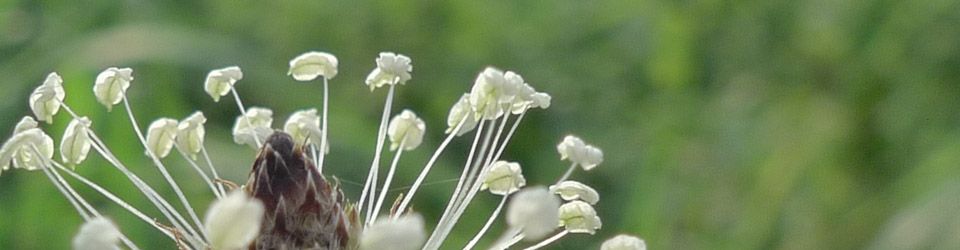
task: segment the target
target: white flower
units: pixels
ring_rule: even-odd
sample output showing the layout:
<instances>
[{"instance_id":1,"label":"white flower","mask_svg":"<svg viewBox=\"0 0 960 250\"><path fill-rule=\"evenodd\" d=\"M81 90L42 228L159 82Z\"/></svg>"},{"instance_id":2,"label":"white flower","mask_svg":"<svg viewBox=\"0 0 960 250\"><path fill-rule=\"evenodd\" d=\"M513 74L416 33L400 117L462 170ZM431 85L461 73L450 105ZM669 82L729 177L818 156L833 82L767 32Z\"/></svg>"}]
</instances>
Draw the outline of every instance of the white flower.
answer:
<instances>
[{"instance_id":1,"label":"white flower","mask_svg":"<svg viewBox=\"0 0 960 250\"><path fill-rule=\"evenodd\" d=\"M240 68L235 66L234 66L213 70L208 73L204 85L205 91L212 97L215 102L219 101L220 97L227 95L233 87L235 83L243 78L243 74Z\"/></svg>"},{"instance_id":2,"label":"white flower","mask_svg":"<svg viewBox=\"0 0 960 250\"><path fill-rule=\"evenodd\" d=\"M322 76L327 79L332 79L338 74L338 60L334 55L323 52L315 52L311 51L298 56L289 62L290 70L289 68L288 74L298 81L311 81L315 79L319 76Z\"/></svg>"},{"instance_id":3,"label":"white flower","mask_svg":"<svg viewBox=\"0 0 960 250\"><path fill-rule=\"evenodd\" d=\"M120 102L133 79L132 74L132 69L128 68L123 68L119 69L115 67L111 67L98 74L95 82L94 91L97 101L107 107L108 111L112 109L112 106Z\"/></svg>"},{"instance_id":4,"label":"white flower","mask_svg":"<svg viewBox=\"0 0 960 250\"><path fill-rule=\"evenodd\" d=\"M425 131L425 123L410 110L404 110L398 115L391 119L388 129L388 135L391 142L391 150L396 150L402 142L404 150L413 150L421 144Z\"/></svg>"},{"instance_id":5,"label":"white flower","mask_svg":"<svg viewBox=\"0 0 960 250\"><path fill-rule=\"evenodd\" d=\"M481 191L489 188L491 193L499 195L506 195L517 191L526 184L525 178L523 177L520 165L515 162L497 161L492 164L483 181L481 187Z\"/></svg>"},{"instance_id":6,"label":"white flower","mask_svg":"<svg viewBox=\"0 0 960 250\"><path fill-rule=\"evenodd\" d=\"M444 133L451 133L462 120L463 124L456 134L459 136L471 131L477 126L477 120L471 107L469 101L469 94L464 94L459 100L451 109L447 120L448 128Z\"/></svg>"},{"instance_id":7,"label":"white flower","mask_svg":"<svg viewBox=\"0 0 960 250\"><path fill-rule=\"evenodd\" d=\"M558 208L561 202L545 188L537 186L523 189L514 195L507 208L507 221L511 228L521 229L525 240L537 240L542 238L557 228L557 222L559 219Z\"/></svg>"},{"instance_id":8,"label":"white flower","mask_svg":"<svg viewBox=\"0 0 960 250\"><path fill-rule=\"evenodd\" d=\"M168 118L161 118L151 123L149 127L146 138L147 156L152 152L157 158L164 158L169 154L175 142L178 130L178 123L176 120Z\"/></svg>"},{"instance_id":9,"label":"white flower","mask_svg":"<svg viewBox=\"0 0 960 250\"><path fill-rule=\"evenodd\" d=\"M603 154L601 150L591 145L587 145L580 139L572 135L568 135L564 139L557 147L558 152L561 154L561 160L569 159L571 162L579 164L584 170L588 171L594 168L603 161Z\"/></svg>"},{"instance_id":10,"label":"white flower","mask_svg":"<svg viewBox=\"0 0 960 250\"><path fill-rule=\"evenodd\" d=\"M29 116L24 116L16 125L14 131L14 135L21 132L25 131L29 129L36 128L39 126L38 122L31 117Z\"/></svg>"},{"instance_id":11,"label":"white flower","mask_svg":"<svg viewBox=\"0 0 960 250\"><path fill-rule=\"evenodd\" d=\"M507 72L506 74L499 70L492 67L488 67L482 72L478 76L471 90L469 99L474 111L478 113L478 118L487 119L495 119L501 116L505 112L504 105L510 105L524 80L518 75L512 72Z\"/></svg>"},{"instance_id":12,"label":"white flower","mask_svg":"<svg viewBox=\"0 0 960 250\"><path fill-rule=\"evenodd\" d=\"M406 214L395 219L389 218L381 218L362 232L361 236L359 249L364 250L408 250L419 249L424 243L426 239L426 235L423 218L418 214Z\"/></svg>"},{"instance_id":13,"label":"white flower","mask_svg":"<svg viewBox=\"0 0 960 250\"><path fill-rule=\"evenodd\" d=\"M599 200L599 195L596 190L582 183L575 181L571 181L567 180L555 185L550 186L551 191L561 196L565 200L570 201L579 199L591 204L591 205L596 204Z\"/></svg>"},{"instance_id":14,"label":"white flower","mask_svg":"<svg viewBox=\"0 0 960 250\"><path fill-rule=\"evenodd\" d=\"M86 117L80 117L82 118L72 120L67 127L61 140L60 149L61 157L65 164L76 165L84 161L91 147L91 140L87 132L92 122Z\"/></svg>"},{"instance_id":15,"label":"white flower","mask_svg":"<svg viewBox=\"0 0 960 250\"><path fill-rule=\"evenodd\" d=\"M238 249L246 249L259 233L262 220L265 209L262 203L258 200L248 196L244 191L239 189L232 192L225 197L217 201L208 209L204 223L204 228L207 233L211 249L221 250Z\"/></svg>"},{"instance_id":16,"label":"white flower","mask_svg":"<svg viewBox=\"0 0 960 250\"><path fill-rule=\"evenodd\" d=\"M273 112L270 109L254 107L246 110L246 115L242 115L237 118L235 125L232 131L234 142L241 145L245 144L254 148L258 148L256 141L264 142L273 132L271 128L273 120L272 116Z\"/></svg>"},{"instance_id":17,"label":"white flower","mask_svg":"<svg viewBox=\"0 0 960 250\"><path fill-rule=\"evenodd\" d=\"M628 235L618 235L604 242L601 246L600 250L646 250L646 245L643 239Z\"/></svg>"},{"instance_id":18,"label":"white flower","mask_svg":"<svg viewBox=\"0 0 960 250\"><path fill-rule=\"evenodd\" d=\"M62 85L63 79L55 72L48 75L43 83L33 91L29 98L29 105L38 120L52 123L53 116L59 111L61 104L65 97L65 92Z\"/></svg>"},{"instance_id":19,"label":"white flower","mask_svg":"<svg viewBox=\"0 0 960 250\"><path fill-rule=\"evenodd\" d=\"M319 146L321 140L322 132L320 126L320 118L317 114L317 109L310 109L306 110L301 110L294 113L289 117L284 126L284 131L290 135L298 145L304 145L309 141L311 144Z\"/></svg>"},{"instance_id":20,"label":"white flower","mask_svg":"<svg viewBox=\"0 0 960 250\"><path fill-rule=\"evenodd\" d=\"M54 152L54 144L53 139L38 128L31 128L17 133L0 147L0 170L5 170L9 169L12 162L14 168L19 168L27 170L37 170L44 166L44 159L52 159ZM39 155L35 154L39 151Z\"/></svg>"},{"instance_id":21,"label":"white flower","mask_svg":"<svg viewBox=\"0 0 960 250\"><path fill-rule=\"evenodd\" d=\"M99 250L120 249L118 244L122 235L117 227L110 220L103 217L96 217L86 222L81 226L80 230L72 240L72 246L74 250Z\"/></svg>"},{"instance_id":22,"label":"white flower","mask_svg":"<svg viewBox=\"0 0 960 250\"><path fill-rule=\"evenodd\" d=\"M594 208L589 204L579 200L577 201L572 201L561 206L560 205L559 212L560 226L565 226L566 230L572 233L583 233L594 234L596 230L602 228L602 223Z\"/></svg>"},{"instance_id":23,"label":"white flower","mask_svg":"<svg viewBox=\"0 0 960 250\"><path fill-rule=\"evenodd\" d=\"M403 55L390 52L382 52L376 60L377 67L367 76L365 83L370 87L371 91L381 86L388 85L405 84L405 82L411 79L411 73L412 69L411 60L409 57Z\"/></svg>"},{"instance_id":24,"label":"white flower","mask_svg":"<svg viewBox=\"0 0 960 250\"><path fill-rule=\"evenodd\" d=\"M202 150L205 136L205 131L204 124L207 120L202 112L198 111L179 122L178 127L177 125L176 145L179 149L194 157Z\"/></svg>"}]
</instances>

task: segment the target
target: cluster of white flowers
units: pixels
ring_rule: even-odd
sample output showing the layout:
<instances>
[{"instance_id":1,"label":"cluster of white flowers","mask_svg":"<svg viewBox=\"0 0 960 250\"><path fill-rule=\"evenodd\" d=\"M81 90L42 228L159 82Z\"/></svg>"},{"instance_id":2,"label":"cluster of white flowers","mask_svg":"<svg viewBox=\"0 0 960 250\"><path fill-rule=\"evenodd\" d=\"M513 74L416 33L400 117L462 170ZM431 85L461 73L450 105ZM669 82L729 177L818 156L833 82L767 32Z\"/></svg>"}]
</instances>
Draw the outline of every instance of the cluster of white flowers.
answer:
<instances>
[{"instance_id":1,"label":"cluster of white flowers","mask_svg":"<svg viewBox=\"0 0 960 250\"><path fill-rule=\"evenodd\" d=\"M551 96L537 91L517 73L489 67L479 73L471 89L456 100L447 118L446 138L435 151L406 195L380 216L402 153L418 148L424 141L427 125L413 111L404 110L390 119L395 88L412 80L412 60L404 55L384 51L375 59L375 67L363 83L372 91L382 87L389 87L376 142L376 152L360 197L355 205L357 213L363 217L360 234L351 245L363 249L437 249L446 243L447 237L479 191L488 190L502 199L485 224L465 248L473 249L506 206L506 229L501 237L489 246L494 249L504 249L523 241L537 241L529 249L544 247L570 233L594 234L602 225L594 207L600 198L596 190L580 182L567 180L578 166L589 172L604 161L602 151L574 136L567 136L557 147L561 160L568 159L573 163L560 180L546 188L542 186L527 187L520 163L500 159L525 113L533 108L549 108ZM42 171L86 221L72 243L75 249L138 248L119 229L73 189L63 176L69 176L100 193L185 249L244 249L256 240L266 209L260 200L220 179L215 166L204 146L206 116L199 110L181 120L159 118L150 123L145 134L141 131L125 95L133 79L133 69L110 67L96 77L93 88L97 101L109 110L121 102L145 152L175 192L182 208L176 208L116 157L97 135L89 118L76 114L66 103L62 77L52 72L30 96L29 103L35 118L26 116L17 124L12 137L0 147L0 173L11 168ZM299 146L303 146L321 173L328 150L327 82L338 74L338 58L326 52L306 52L290 61L288 74L296 81L308 82L321 78L323 82L323 109L308 108L292 113L281 128ZM452 140L476 131L456 187L440 219L428 234L423 217L408 209L427 175ZM244 77L237 65L210 71L203 84L204 91L216 102L231 93L240 112L232 130L234 143L259 149L273 132L273 111L266 108L244 106L234 86ZM74 169L86 159L91 149L122 173L161 215L148 215L92 181L76 173ZM206 183L216 198L202 222L162 161L172 152L178 152ZM72 118L60 142L61 162L54 160L54 140L39 128L37 120L50 123L62 107ZM618 236L603 244L601 249L645 249L645 243L634 236ZM395 155L382 182L380 157L387 140Z\"/></svg>"}]
</instances>

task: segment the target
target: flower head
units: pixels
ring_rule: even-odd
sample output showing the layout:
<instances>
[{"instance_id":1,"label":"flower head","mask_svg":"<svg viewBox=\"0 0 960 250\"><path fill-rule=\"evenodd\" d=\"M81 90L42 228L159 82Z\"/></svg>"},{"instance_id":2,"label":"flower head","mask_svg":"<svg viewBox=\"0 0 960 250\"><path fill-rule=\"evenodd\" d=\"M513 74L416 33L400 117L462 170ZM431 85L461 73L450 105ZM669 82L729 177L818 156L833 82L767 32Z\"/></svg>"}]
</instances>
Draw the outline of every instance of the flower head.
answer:
<instances>
[{"instance_id":1,"label":"flower head","mask_svg":"<svg viewBox=\"0 0 960 250\"><path fill-rule=\"evenodd\" d=\"M0 147L0 171L9 169L12 161L13 168L19 168L27 170L37 170L44 166L44 159L51 159L54 152L54 143L51 137L38 128L31 128L17 133Z\"/></svg>"},{"instance_id":2,"label":"flower head","mask_svg":"<svg viewBox=\"0 0 960 250\"><path fill-rule=\"evenodd\" d=\"M291 135L296 143L300 145L305 145L308 141L312 144L319 146L322 133L320 126L320 118L317 114L317 109L309 109L295 112L289 117L284 126L284 131Z\"/></svg>"},{"instance_id":3,"label":"flower head","mask_svg":"<svg viewBox=\"0 0 960 250\"><path fill-rule=\"evenodd\" d=\"M80 117L82 118L72 120L67 127L62 138L60 148L61 157L64 162L74 166L84 161L91 147L91 141L87 132L92 122L86 117Z\"/></svg>"},{"instance_id":4,"label":"flower head","mask_svg":"<svg viewBox=\"0 0 960 250\"><path fill-rule=\"evenodd\" d=\"M296 81L311 81L315 79L319 76L322 76L327 79L332 79L338 74L338 59L333 55L328 53L311 51L298 56L289 62L289 67L288 75L291 75Z\"/></svg>"},{"instance_id":5,"label":"flower head","mask_svg":"<svg viewBox=\"0 0 960 250\"><path fill-rule=\"evenodd\" d=\"M464 94L451 109L447 121L448 128L444 133L452 133L453 131L462 120L463 124L461 128L455 133L459 136L471 131L477 126L477 120L471 107L469 101L469 94Z\"/></svg>"},{"instance_id":6,"label":"flower head","mask_svg":"<svg viewBox=\"0 0 960 250\"><path fill-rule=\"evenodd\" d=\"M629 235L623 235L623 234L614 237L606 241L601 245L600 250L646 250L646 246L645 241L639 238Z\"/></svg>"},{"instance_id":7,"label":"flower head","mask_svg":"<svg viewBox=\"0 0 960 250\"><path fill-rule=\"evenodd\" d=\"M408 250L419 249L425 241L427 236L425 231L423 218L418 214L411 213L395 218L383 218L378 220L368 228L364 230L361 236L359 249L364 250L382 249L401 250Z\"/></svg>"},{"instance_id":8,"label":"flower head","mask_svg":"<svg viewBox=\"0 0 960 250\"><path fill-rule=\"evenodd\" d=\"M200 152L203 147L205 132L204 124L207 120L203 113L198 111L179 122L177 126L176 142L176 146L184 152L193 156Z\"/></svg>"},{"instance_id":9,"label":"flower head","mask_svg":"<svg viewBox=\"0 0 960 250\"><path fill-rule=\"evenodd\" d=\"M572 201L560 206L559 210L560 226L563 226L572 233L583 233L594 234L596 230L601 228L602 224L601 220L592 206L582 201Z\"/></svg>"},{"instance_id":10,"label":"flower head","mask_svg":"<svg viewBox=\"0 0 960 250\"><path fill-rule=\"evenodd\" d=\"M413 68L409 57L403 55L390 52L382 52L376 60L377 67L367 76L365 83L370 87L371 91L385 85L390 85L403 84L412 78L411 73Z\"/></svg>"},{"instance_id":11,"label":"flower head","mask_svg":"<svg viewBox=\"0 0 960 250\"><path fill-rule=\"evenodd\" d=\"M582 183L575 181L564 181L550 187L551 191L561 196L565 200L569 201L576 200L582 200L592 205L596 204L599 200L599 195L596 190Z\"/></svg>"},{"instance_id":12,"label":"flower head","mask_svg":"<svg viewBox=\"0 0 960 250\"><path fill-rule=\"evenodd\" d=\"M537 186L523 189L514 195L507 208L507 223L513 228L521 229L525 240L534 240L541 239L558 227L557 222L559 218L558 209L560 205L560 201L545 188Z\"/></svg>"},{"instance_id":13,"label":"flower head","mask_svg":"<svg viewBox=\"0 0 960 250\"><path fill-rule=\"evenodd\" d=\"M243 78L243 74L240 68L235 66L214 70L208 73L204 85L205 91L213 98L215 102L219 101L220 97L227 95L233 87L235 83Z\"/></svg>"},{"instance_id":14,"label":"flower head","mask_svg":"<svg viewBox=\"0 0 960 250\"><path fill-rule=\"evenodd\" d=\"M118 228L109 219L102 217L96 217L86 222L81 226L80 230L73 239L72 246L74 250L99 250L120 249L118 244L122 235Z\"/></svg>"},{"instance_id":15,"label":"flower head","mask_svg":"<svg viewBox=\"0 0 960 250\"><path fill-rule=\"evenodd\" d=\"M499 195L505 195L513 193L517 191L526 184L526 181L522 174L521 168L519 164L515 162L498 161L493 163L486 175L481 186L481 191L489 188L491 193Z\"/></svg>"},{"instance_id":16,"label":"flower head","mask_svg":"<svg viewBox=\"0 0 960 250\"><path fill-rule=\"evenodd\" d=\"M151 151L157 158L164 158L169 154L175 142L178 131L178 123L176 120L168 118L160 118L151 123L148 129L146 139L147 151L146 155L150 155Z\"/></svg>"},{"instance_id":17,"label":"flower head","mask_svg":"<svg viewBox=\"0 0 960 250\"><path fill-rule=\"evenodd\" d=\"M94 92L97 99L100 103L107 107L108 111L112 109L112 106L120 102L125 94L125 91L129 88L130 83L133 79L132 74L132 69L128 68L121 68L111 67L98 74L94 87Z\"/></svg>"},{"instance_id":18,"label":"flower head","mask_svg":"<svg viewBox=\"0 0 960 250\"><path fill-rule=\"evenodd\" d=\"M63 79L55 72L48 75L43 83L34 90L30 96L29 101L29 105L38 120L51 123L54 115L59 111L61 104L65 97L65 92L62 85Z\"/></svg>"},{"instance_id":19,"label":"flower head","mask_svg":"<svg viewBox=\"0 0 960 250\"><path fill-rule=\"evenodd\" d=\"M274 132L271 128L273 120L272 116L274 114L270 109L254 107L246 110L246 114L239 117L237 119L232 132L235 143L248 145L254 148L258 148L257 141L262 142Z\"/></svg>"},{"instance_id":20,"label":"flower head","mask_svg":"<svg viewBox=\"0 0 960 250\"><path fill-rule=\"evenodd\" d=\"M575 136L569 135L564 138L564 139L557 147L558 152L561 154L561 159L569 159L570 161L580 165L584 170L588 171L594 168L603 161L603 154L601 150L591 145L587 145L579 138Z\"/></svg>"},{"instance_id":21,"label":"flower head","mask_svg":"<svg viewBox=\"0 0 960 250\"><path fill-rule=\"evenodd\" d=\"M208 235L210 246L213 249L246 249L259 233L265 209L263 204L258 200L251 197L242 190L235 190L222 199L218 200L208 209L204 223L204 228Z\"/></svg>"},{"instance_id":22,"label":"flower head","mask_svg":"<svg viewBox=\"0 0 960 250\"><path fill-rule=\"evenodd\" d=\"M391 120L388 129L388 135L391 142L391 150L395 150L402 145L404 150L413 150L421 144L425 131L425 123L410 110L405 110Z\"/></svg>"}]
</instances>

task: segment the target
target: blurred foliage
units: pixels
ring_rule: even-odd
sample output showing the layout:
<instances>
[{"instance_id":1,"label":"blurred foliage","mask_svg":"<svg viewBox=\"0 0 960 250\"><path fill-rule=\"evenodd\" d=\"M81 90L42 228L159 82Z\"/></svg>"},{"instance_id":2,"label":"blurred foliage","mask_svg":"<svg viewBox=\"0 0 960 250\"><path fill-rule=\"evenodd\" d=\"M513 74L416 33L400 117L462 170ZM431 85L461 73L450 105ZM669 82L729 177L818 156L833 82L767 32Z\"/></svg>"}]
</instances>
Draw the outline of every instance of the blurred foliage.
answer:
<instances>
[{"instance_id":1,"label":"blurred foliage","mask_svg":"<svg viewBox=\"0 0 960 250\"><path fill-rule=\"evenodd\" d=\"M653 249L959 249L960 239L960 96L960 2L948 0L904 1L865 0L679 1L651 0L597 1L122 1L0 1L0 84L6 97L0 100L0 131L10 131L20 116L28 115L27 95L50 71L64 76L69 105L92 119L95 129L123 159L167 195L173 195L144 156L122 111L106 112L92 97L92 81L99 71L110 66L134 67L136 80L128 93L141 126L158 117L182 118L198 109L208 115L208 147L227 179L244 181L254 152L232 143L228 132L237 113L231 99L215 104L202 90L203 77L211 69L238 64L246 73L238 87L246 105L273 107L278 125L294 110L320 105L319 85L296 83L285 75L288 60L307 50L328 51L340 57L340 73L331 83L331 154L326 172L342 178L348 196L356 198L372 155L384 91L370 92L361 84L379 51L396 51L414 58L414 79L400 90L396 109L412 108L429 123L426 144L403 160L396 183L409 183L441 139L447 111L482 68L489 64L519 72L534 86L555 96L552 108L529 114L504 158L521 161L530 184L551 183L565 170L553 147L566 133L574 133L604 149L607 160L599 169L573 177L597 188L603 198L597 207L605 226L596 236L572 235L552 247L558 249L592 249L614 234L629 233L643 237ZM65 249L81 223L80 217L39 172L9 171L0 176L0 249ZM469 145L461 139L447 152L427 181L437 182L417 195L416 208L435 222L451 191ZM134 241L149 249L170 249L173 245L121 209L77 184L82 193L116 221ZM77 170L145 209L148 204L123 177L97 156ZM456 249L479 229L498 198L481 194L445 248ZM200 212L206 210L211 196L180 158L166 160ZM44 129L58 139L69 119L63 114Z\"/></svg>"}]
</instances>

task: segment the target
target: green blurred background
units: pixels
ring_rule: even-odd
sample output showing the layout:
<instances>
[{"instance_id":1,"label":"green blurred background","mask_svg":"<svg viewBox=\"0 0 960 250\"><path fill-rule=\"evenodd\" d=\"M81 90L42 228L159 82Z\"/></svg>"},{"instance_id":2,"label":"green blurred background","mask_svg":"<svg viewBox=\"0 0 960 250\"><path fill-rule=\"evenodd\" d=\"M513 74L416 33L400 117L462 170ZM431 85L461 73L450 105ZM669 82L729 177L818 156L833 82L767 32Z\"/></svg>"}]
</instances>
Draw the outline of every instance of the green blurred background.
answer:
<instances>
[{"instance_id":1,"label":"green blurred background","mask_svg":"<svg viewBox=\"0 0 960 250\"><path fill-rule=\"evenodd\" d=\"M362 83L379 51L395 51L413 58L413 80L399 89L395 110L411 108L427 121L426 143L403 159L396 185L407 186L442 138L447 111L487 64L519 72L535 87L554 96L552 108L530 113L503 158L522 162L529 184L550 184L566 169L553 148L565 134L574 133L605 150L606 162L592 172L578 172L574 178L599 189L602 199L596 207L605 225L596 235L570 235L551 249L596 249L604 239L620 233L639 235L654 249L960 249L960 55L960 2L951 0L897 1L871 0L674 1L664 0L605 1L202 1L0 1L0 133L5 139L21 116L28 115L27 96L53 70L64 76L68 104L93 120L95 130L133 168L171 198L172 192L144 156L120 107L109 113L94 100L91 88L96 74L109 66L133 67L136 79L128 93L142 128L159 116L180 119L199 109L209 117L207 146L226 179L243 182L255 151L232 143L228 132L238 112L230 98L216 104L201 90L205 74L212 69L239 64L246 76L237 86L247 105L273 108L277 127L295 110L320 106L320 85L297 83L285 75L289 59L308 50L330 51L340 59L340 73L331 83L331 154L326 172L344 180L347 194L355 200L372 156L384 90L371 93ZM41 173L13 170L0 175L0 249L66 249L82 219ZM468 150L467 140L458 140L427 179L434 183L417 195L416 208L436 222ZM76 183L77 188L143 248L172 249L171 242L102 197ZM157 214L123 177L96 156L77 169L152 214ZM476 232L499 198L482 193L444 248L457 249ZM177 155L165 160L202 215L213 196ZM43 126L58 142L69 116L61 113L54 124ZM489 238L498 234L503 223L499 221Z\"/></svg>"}]
</instances>

